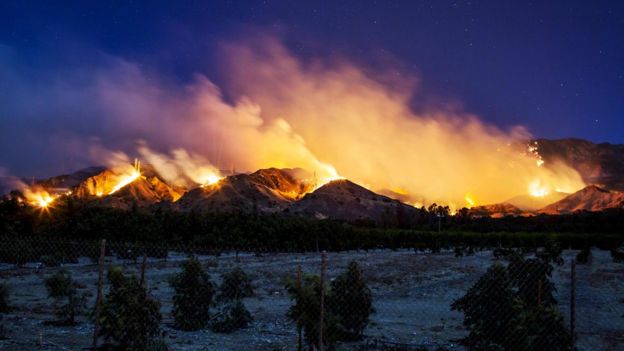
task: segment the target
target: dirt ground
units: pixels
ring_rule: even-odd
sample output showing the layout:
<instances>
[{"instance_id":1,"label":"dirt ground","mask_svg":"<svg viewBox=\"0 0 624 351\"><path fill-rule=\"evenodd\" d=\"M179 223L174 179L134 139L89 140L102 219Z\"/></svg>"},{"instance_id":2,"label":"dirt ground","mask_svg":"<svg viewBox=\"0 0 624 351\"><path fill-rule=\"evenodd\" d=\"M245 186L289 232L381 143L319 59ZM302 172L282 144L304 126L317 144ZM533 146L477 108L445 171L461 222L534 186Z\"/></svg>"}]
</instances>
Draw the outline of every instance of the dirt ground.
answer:
<instances>
[{"instance_id":1,"label":"dirt ground","mask_svg":"<svg viewBox=\"0 0 624 351\"><path fill-rule=\"evenodd\" d=\"M440 345L452 350L462 350L456 341L468 333L462 326L463 314L449 310L451 303L462 295L495 260L490 251L479 252L471 256L456 258L452 252L426 253L381 250L372 252L350 252L328 253L328 278L336 277L353 259L361 264L373 293L375 312L365 333L366 339L433 348ZM283 287L285 278L294 275L299 264L305 273L318 274L320 267L320 255L316 253L300 254L243 254L199 257L210 273L213 281L218 282L220 275L239 265L252 276L257 297L245 299L245 303L255 319L250 327L231 334L218 334L208 330L196 332L182 332L171 329L172 319L170 315L172 292L167 278L179 271L181 262L186 258L183 254L171 252L166 260L149 259L146 277L152 295L162 303L164 337L172 350L294 350L296 343L296 330L284 315L291 303ZM43 279L61 268L41 268L34 263L19 269L9 265L0 265L1 278L10 287L10 302L14 310L2 318L8 339L0 341L0 350L79 350L91 346L93 327L83 315L76 327L53 327L43 323L53 319L53 300L48 300ZM590 264L577 266L577 345L579 350L624 350L624 264L612 262L609 252L594 250ZM567 324L570 318L570 261L577 252L565 251L565 265L556 268L553 277L557 290L556 297ZM90 293L89 306L93 306L97 277L97 267L87 258L81 258L77 264L64 265L81 285L81 290ZM141 264L108 258L108 263L124 265L126 272L136 272ZM340 349L354 349L356 345L342 345Z\"/></svg>"}]
</instances>

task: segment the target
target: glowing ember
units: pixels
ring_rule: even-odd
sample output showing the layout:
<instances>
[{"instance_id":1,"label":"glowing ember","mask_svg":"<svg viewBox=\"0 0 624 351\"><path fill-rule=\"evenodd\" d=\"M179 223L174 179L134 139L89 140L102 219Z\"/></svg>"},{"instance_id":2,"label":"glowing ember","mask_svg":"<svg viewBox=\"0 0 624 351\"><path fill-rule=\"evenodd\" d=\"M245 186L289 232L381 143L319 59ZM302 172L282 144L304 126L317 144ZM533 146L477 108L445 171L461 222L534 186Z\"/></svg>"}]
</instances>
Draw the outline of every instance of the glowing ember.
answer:
<instances>
[{"instance_id":1,"label":"glowing ember","mask_svg":"<svg viewBox=\"0 0 624 351\"><path fill-rule=\"evenodd\" d=\"M540 179L532 181L529 185L528 190L529 190L529 194L534 197L544 197L550 193L548 186L544 184L539 180Z\"/></svg>"},{"instance_id":2,"label":"glowing ember","mask_svg":"<svg viewBox=\"0 0 624 351\"><path fill-rule=\"evenodd\" d=\"M532 155L535 159L535 160L537 167L541 167L545 162L542 157L539 153L539 146L537 141L534 141L532 145L530 143L528 146L528 153Z\"/></svg>"}]
</instances>

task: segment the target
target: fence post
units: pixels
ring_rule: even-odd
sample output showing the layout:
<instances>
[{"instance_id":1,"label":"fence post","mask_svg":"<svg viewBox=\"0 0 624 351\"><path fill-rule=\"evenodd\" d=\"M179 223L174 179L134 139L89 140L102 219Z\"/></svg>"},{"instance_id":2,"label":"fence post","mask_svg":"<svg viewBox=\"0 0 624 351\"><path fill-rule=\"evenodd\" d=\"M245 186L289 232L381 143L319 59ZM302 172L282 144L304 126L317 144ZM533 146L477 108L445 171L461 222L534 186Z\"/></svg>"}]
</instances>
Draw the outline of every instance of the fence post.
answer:
<instances>
[{"instance_id":1,"label":"fence post","mask_svg":"<svg viewBox=\"0 0 624 351\"><path fill-rule=\"evenodd\" d=\"M326 253L324 250L321 254L321 262L320 285L320 309L319 332L319 351L324 351L324 337L323 333L324 321L324 311L325 305L324 297L325 299L324 292L324 285L326 266Z\"/></svg>"},{"instance_id":2,"label":"fence post","mask_svg":"<svg viewBox=\"0 0 624 351\"><path fill-rule=\"evenodd\" d=\"M144 286L145 276L146 267L147 263L147 256L148 255L144 254L141 267L140 278L140 285L143 286Z\"/></svg>"},{"instance_id":3,"label":"fence post","mask_svg":"<svg viewBox=\"0 0 624 351\"><path fill-rule=\"evenodd\" d=\"M570 328L572 343L572 349L575 350L576 334L575 330L576 322L576 262L573 257L571 260L571 281L570 304Z\"/></svg>"},{"instance_id":4,"label":"fence post","mask_svg":"<svg viewBox=\"0 0 624 351\"><path fill-rule=\"evenodd\" d=\"M296 276L297 281L297 285L298 293L301 295L303 286L302 285L302 268L300 264L299 264L297 268L297 278ZM298 336L298 351L302 351L303 350L302 345L302 327L297 322Z\"/></svg>"},{"instance_id":5,"label":"fence post","mask_svg":"<svg viewBox=\"0 0 624 351\"><path fill-rule=\"evenodd\" d=\"M102 296L103 280L103 270L105 254L106 246L106 241L104 238L101 242L100 250L100 254L98 262L98 277L97 288L96 303L94 317L94 328L92 346L92 350L97 350L97 343L99 334L100 324L99 326Z\"/></svg>"}]
</instances>

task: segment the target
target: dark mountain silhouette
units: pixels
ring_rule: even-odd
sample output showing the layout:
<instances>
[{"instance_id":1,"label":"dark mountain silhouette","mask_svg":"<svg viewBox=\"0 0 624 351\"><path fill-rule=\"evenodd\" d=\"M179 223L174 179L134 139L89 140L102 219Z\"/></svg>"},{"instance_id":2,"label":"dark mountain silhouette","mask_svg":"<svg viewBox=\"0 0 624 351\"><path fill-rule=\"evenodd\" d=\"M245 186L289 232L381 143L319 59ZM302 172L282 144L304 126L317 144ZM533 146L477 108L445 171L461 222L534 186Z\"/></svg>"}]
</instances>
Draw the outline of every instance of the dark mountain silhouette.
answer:
<instances>
[{"instance_id":1,"label":"dark mountain silhouette","mask_svg":"<svg viewBox=\"0 0 624 351\"><path fill-rule=\"evenodd\" d=\"M571 138L558 140L538 139L538 151L544 160L546 165L555 161L559 160L578 171L585 183L597 185L606 189L624 191L624 145L605 143L597 144L586 140Z\"/></svg>"},{"instance_id":2,"label":"dark mountain silhouette","mask_svg":"<svg viewBox=\"0 0 624 351\"><path fill-rule=\"evenodd\" d=\"M313 216L317 218L327 218L351 221L373 221L379 223L395 223L413 215L417 212L415 208L385 196L377 194L348 180L344 179L331 181L313 192L304 196L300 201L293 203L287 211L296 215Z\"/></svg>"},{"instance_id":3,"label":"dark mountain silhouette","mask_svg":"<svg viewBox=\"0 0 624 351\"><path fill-rule=\"evenodd\" d=\"M624 192L615 191L604 189L594 185L590 185L579 191L568 196L561 200L547 206L539 211L540 213L551 214L559 214L570 213L581 210L590 211L600 211L611 208L624 208Z\"/></svg>"},{"instance_id":4,"label":"dark mountain silhouette","mask_svg":"<svg viewBox=\"0 0 624 351\"><path fill-rule=\"evenodd\" d=\"M281 212L292 202L297 200L314 187L313 176L300 169L284 169L271 168L262 169L250 174L240 174L227 177L215 184L194 189L186 193L176 204L177 208L184 210L222 211L239 211L248 212L252 211L269 212Z\"/></svg>"}]
</instances>

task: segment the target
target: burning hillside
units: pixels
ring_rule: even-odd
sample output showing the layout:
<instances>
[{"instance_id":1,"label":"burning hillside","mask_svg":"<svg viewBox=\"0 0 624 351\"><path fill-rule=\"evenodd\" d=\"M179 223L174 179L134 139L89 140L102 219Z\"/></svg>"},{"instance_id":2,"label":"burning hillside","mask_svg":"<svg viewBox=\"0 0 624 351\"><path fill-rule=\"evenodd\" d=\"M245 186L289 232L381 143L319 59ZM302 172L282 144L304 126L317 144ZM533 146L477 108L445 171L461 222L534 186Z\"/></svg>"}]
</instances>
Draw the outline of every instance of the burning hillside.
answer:
<instances>
[{"instance_id":1,"label":"burning hillside","mask_svg":"<svg viewBox=\"0 0 624 351\"><path fill-rule=\"evenodd\" d=\"M600 211L611 208L624 208L624 192L609 190L592 185L587 187L545 207L539 211L540 213L553 214L572 213L576 211Z\"/></svg>"},{"instance_id":2,"label":"burning hillside","mask_svg":"<svg viewBox=\"0 0 624 351\"><path fill-rule=\"evenodd\" d=\"M197 188L188 192L176 203L178 208L184 210L235 211L281 212L292 202L297 200L307 193L313 190L315 185L312 175L300 169L278 169L273 168L259 170L251 174L242 174L226 177L214 184Z\"/></svg>"},{"instance_id":3,"label":"burning hillside","mask_svg":"<svg viewBox=\"0 0 624 351\"><path fill-rule=\"evenodd\" d=\"M513 126L504 130L461 110L453 104L427 105L417 76L370 72L347 60L297 59L277 39L261 35L250 42L225 44L220 52L224 74L221 87L200 73L182 84L165 84L162 78L142 70L140 64L115 59L111 66L99 67L90 74L87 70L82 85L72 95L71 86L62 82L50 85L69 86L68 96L82 96L80 101L65 102L56 110L64 111L69 104L89 103L85 110L97 118L96 128L87 135L78 131L56 131L50 139L64 141L48 151L54 155L81 160L81 164L104 164L109 171L79 187L79 195L101 197L117 193L124 185L143 178L129 165L131 157L138 156L158 173L158 178L181 196L180 189L193 189L203 184L207 189L230 174L253 172L259 169L302 167L316 176L317 187L335 179L346 178L373 191L385 190L399 195L406 203L427 205L435 202L457 208L496 203L524 194L539 198L555 192L572 193L585 187L586 179L571 164L555 157L542 155L541 144L526 145L531 136L523 127ZM177 197L168 190L158 197ZM73 123L62 124L71 130Z\"/></svg>"}]
</instances>

